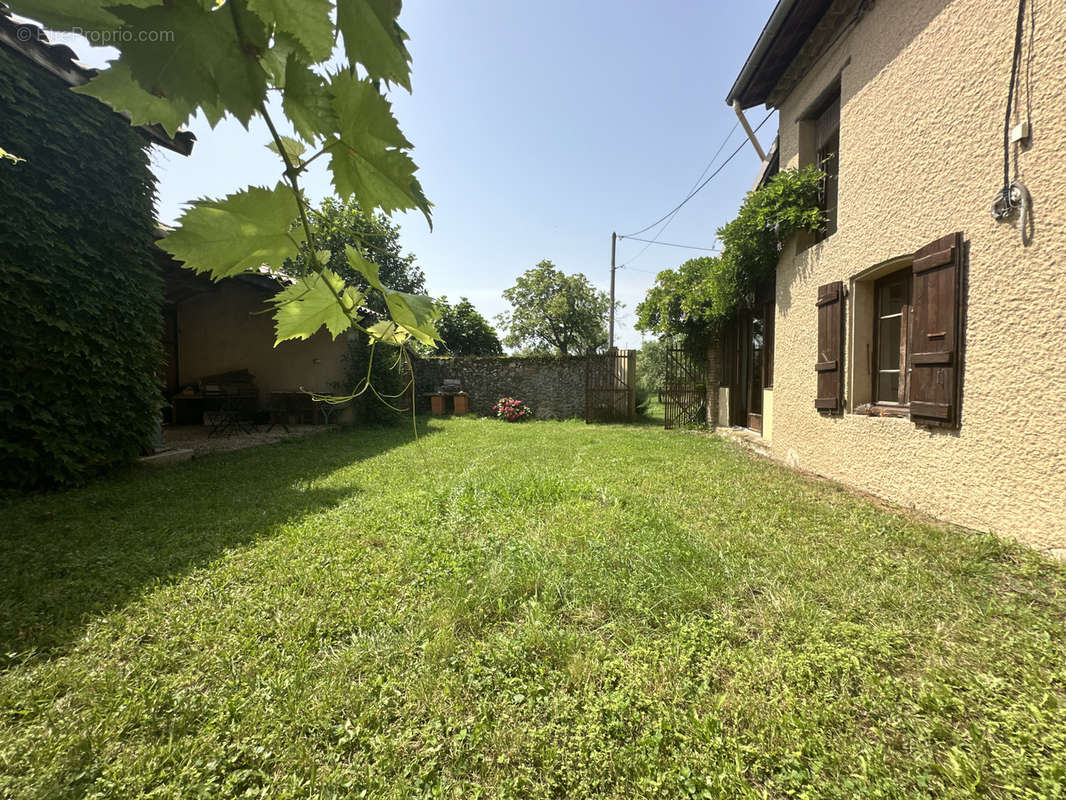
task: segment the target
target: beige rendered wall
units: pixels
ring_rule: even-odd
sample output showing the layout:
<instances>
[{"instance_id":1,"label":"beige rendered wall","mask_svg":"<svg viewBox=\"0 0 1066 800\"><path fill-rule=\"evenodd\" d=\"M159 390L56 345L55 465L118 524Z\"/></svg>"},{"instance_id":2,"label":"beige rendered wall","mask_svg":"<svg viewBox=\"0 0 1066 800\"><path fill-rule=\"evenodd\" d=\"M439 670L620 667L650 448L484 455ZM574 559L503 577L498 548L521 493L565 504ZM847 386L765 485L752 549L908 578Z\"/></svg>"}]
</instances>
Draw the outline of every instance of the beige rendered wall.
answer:
<instances>
[{"instance_id":1,"label":"beige rendered wall","mask_svg":"<svg viewBox=\"0 0 1066 800\"><path fill-rule=\"evenodd\" d=\"M1029 94L1023 69L1020 107L1032 107L1032 144L1019 154L1019 176L1033 196L1034 238L1025 248L1014 224L993 221L989 205L1002 180L1002 129L1014 36L1016 4L993 0L894 0L879 3L807 74L780 109L782 166L799 165L798 124L820 94L839 74L842 94L838 233L797 254L795 242L785 249L778 271L775 366L771 444L774 457L956 523L1015 537L1041 549L1066 548L1066 426L1060 413L1066 405L1066 14L1060 2L1037 2ZM815 300L818 285L834 280L848 281L860 272L960 229L970 245L961 430L933 433L904 419L868 417L847 412L841 417L822 417L814 409L817 324ZM847 371L866 359L846 353Z\"/></svg>"},{"instance_id":2,"label":"beige rendered wall","mask_svg":"<svg viewBox=\"0 0 1066 800\"><path fill-rule=\"evenodd\" d=\"M346 336L331 340L326 330L321 330L308 340L285 342L274 348L273 314L263 312L267 293L237 280L224 280L212 291L198 295L178 306L179 356L179 379L182 385L198 380L204 376L239 369L248 369L254 376L260 392L260 403L265 404L270 391L297 391L301 388L317 391L331 391L331 383L342 381L344 368L342 359L347 347Z\"/></svg>"}]
</instances>

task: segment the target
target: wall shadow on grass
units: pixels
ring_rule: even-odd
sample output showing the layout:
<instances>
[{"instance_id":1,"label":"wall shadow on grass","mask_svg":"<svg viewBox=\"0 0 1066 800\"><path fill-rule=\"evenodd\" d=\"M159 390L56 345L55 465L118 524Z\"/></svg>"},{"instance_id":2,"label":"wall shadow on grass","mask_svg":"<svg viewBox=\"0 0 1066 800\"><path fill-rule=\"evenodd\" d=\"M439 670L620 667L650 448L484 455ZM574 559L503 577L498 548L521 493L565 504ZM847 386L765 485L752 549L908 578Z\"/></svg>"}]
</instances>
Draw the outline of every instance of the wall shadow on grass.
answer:
<instances>
[{"instance_id":1,"label":"wall shadow on grass","mask_svg":"<svg viewBox=\"0 0 1066 800\"><path fill-rule=\"evenodd\" d=\"M25 661L51 658L64 652L81 634L92 617L127 603L155 583L174 580L232 549L275 535L287 524L338 505L371 488L365 470L332 479L327 487L315 483L337 470L414 441L410 427L375 430L343 430L199 459L165 471L134 470L75 490L20 498L0 505L0 670ZM421 422L419 436L429 436L435 431Z\"/></svg>"}]
</instances>

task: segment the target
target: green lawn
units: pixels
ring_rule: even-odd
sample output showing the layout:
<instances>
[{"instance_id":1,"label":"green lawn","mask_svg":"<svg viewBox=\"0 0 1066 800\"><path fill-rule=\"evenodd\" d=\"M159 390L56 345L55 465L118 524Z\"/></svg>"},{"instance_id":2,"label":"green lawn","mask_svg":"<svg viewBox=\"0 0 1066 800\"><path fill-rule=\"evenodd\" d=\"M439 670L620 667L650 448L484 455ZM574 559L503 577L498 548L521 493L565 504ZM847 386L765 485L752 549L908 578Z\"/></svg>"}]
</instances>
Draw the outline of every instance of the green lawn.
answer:
<instances>
[{"instance_id":1,"label":"green lawn","mask_svg":"<svg viewBox=\"0 0 1066 800\"><path fill-rule=\"evenodd\" d=\"M337 433L195 461L168 471L128 474L76 491L21 500L0 509L0 797L677 798L1064 797L1066 788L1066 569L994 537L926 524L739 452L713 438L652 428L458 419L429 422L417 444L408 430Z\"/></svg>"}]
</instances>

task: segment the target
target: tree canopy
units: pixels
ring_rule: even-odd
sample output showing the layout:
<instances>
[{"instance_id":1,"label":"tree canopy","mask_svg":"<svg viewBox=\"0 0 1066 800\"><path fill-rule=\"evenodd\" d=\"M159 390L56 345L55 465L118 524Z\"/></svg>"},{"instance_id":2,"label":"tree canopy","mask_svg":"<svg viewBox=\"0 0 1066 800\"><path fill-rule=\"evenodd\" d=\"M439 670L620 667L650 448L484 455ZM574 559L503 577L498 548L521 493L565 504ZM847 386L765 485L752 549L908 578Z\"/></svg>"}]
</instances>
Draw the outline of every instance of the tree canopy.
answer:
<instances>
[{"instance_id":1,"label":"tree canopy","mask_svg":"<svg viewBox=\"0 0 1066 800\"><path fill-rule=\"evenodd\" d=\"M686 261L675 270L665 270L658 273L654 286L646 292L646 297L637 307L637 328L665 335L676 335L692 337L701 335L711 322L711 306L705 287L713 270L722 268L720 260L712 257L701 257Z\"/></svg>"},{"instance_id":2,"label":"tree canopy","mask_svg":"<svg viewBox=\"0 0 1066 800\"><path fill-rule=\"evenodd\" d=\"M387 289L419 295L425 294L425 276L412 253L404 254L400 242L400 228L382 214L370 214L363 210L354 198L342 200L327 196L317 209L310 210L309 217L315 236L316 246L330 253L326 266L342 278L347 286L358 288L367 295L364 305L383 315L387 311L384 295L370 291L370 284L365 274L351 266L346 255L346 247L352 247L367 261L377 265L379 282ZM306 245L302 245L298 260L286 262L285 272L298 275L305 257Z\"/></svg>"},{"instance_id":3,"label":"tree canopy","mask_svg":"<svg viewBox=\"0 0 1066 800\"><path fill-rule=\"evenodd\" d=\"M454 305L450 304L446 297L441 297L436 302L441 315L436 324L438 332L444 343L438 347L437 354L450 353L456 355L499 356L503 354L503 348L496 331L466 297L461 297L459 302Z\"/></svg>"},{"instance_id":4,"label":"tree canopy","mask_svg":"<svg viewBox=\"0 0 1066 800\"><path fill-rule=\"evenodd\" d=\"M549 260L543 260L518 278L515 285L503 292L503 296L512 305L512 310L496 316L500 327L507 332L503 342L508 346L536 351L550 350L562 355L580 354L604 347L607 343L607 320L611 301L606 293L595 288L583 274L566 275Z\"/></svg>"}]
</instances>

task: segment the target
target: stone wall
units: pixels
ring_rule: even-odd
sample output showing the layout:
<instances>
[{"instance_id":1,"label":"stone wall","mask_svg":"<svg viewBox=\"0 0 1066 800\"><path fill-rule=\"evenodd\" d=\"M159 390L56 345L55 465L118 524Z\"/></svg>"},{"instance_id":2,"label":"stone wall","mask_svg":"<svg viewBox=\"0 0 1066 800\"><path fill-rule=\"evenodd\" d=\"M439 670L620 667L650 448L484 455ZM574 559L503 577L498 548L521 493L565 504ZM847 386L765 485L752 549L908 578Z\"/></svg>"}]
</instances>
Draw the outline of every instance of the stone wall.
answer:
<instances>
[{"instance_id":1,"label":"stone wall","mask_svg":"<svg viewBox=\"0 0 1066 800\"><path fill-rule=\"evenodd\" d=\"M499 398L509 396L522 400L533 410L535 419L585 418L585 357L482 357L466 356L462 357L418 359L415 364L416 392L419 410L429 410L429 401L425 394L437 391L445 379L459 379L469 396L472 414L493 415L492 407Z\"/></svg>"}]
</instances>

